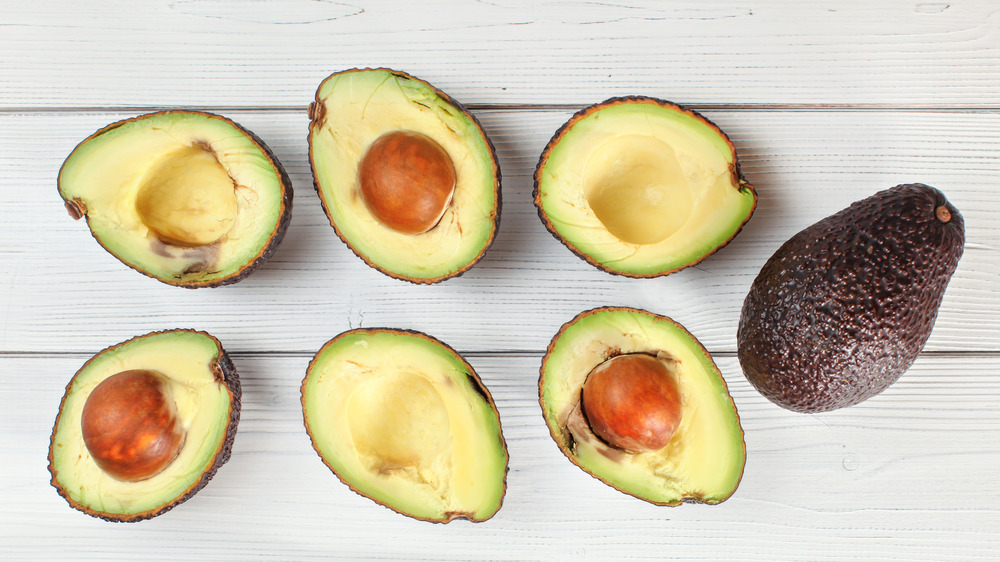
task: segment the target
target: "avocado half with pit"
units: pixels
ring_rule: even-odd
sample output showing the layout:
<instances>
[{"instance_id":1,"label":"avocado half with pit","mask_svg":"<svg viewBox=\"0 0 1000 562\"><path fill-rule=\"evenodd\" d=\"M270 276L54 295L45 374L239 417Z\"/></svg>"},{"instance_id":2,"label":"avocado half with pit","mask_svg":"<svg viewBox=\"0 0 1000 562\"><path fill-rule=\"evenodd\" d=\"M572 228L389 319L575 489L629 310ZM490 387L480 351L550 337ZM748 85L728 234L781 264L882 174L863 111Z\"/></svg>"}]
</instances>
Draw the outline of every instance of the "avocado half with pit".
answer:
<instances>
[{"instance_id":1,"label":"avocado half with pit","mask_svg":"<svg viewBox=\"0 0 1000 562\"><path fill-rule=\"evenodd\" d=\"M746 451L739 416L721 373L704 347L684 328L667 317L632 308L605 307L583 312L564 326L552 340L542 362L539 381L540 403L551 435L567 458L585 471L620 491L658 505L676 505L689 500L715 505L729 498L738 487L745 463Z\"/></svg>"},{"instance_id":2,"label":"avocado half with pit","mask_svg":"<svg viewBox=\"0 0 1000 562\"><path fill-rule=\"evenodd\" d=\"M168 284L191 288L220 286L240 281L267 260L280 242L290 221L292 190L288 175L266 145L248 130L219 115L190 111L165 111L135 117L106 126L82 141L67 158L59 172L58 189L72 218L85 218L94 238L113 255L133 269Z\"/></svg>"},{"instance_id":3,"label":"avocado half with pit","mask_svg":"<svg viewBox=\"0 0 1000 562\"><path fill-rule=\"evenodd\" d=\"M50 482L71 506L90 515L111 521L132 522L156 517L183 502L203 488L230 456L240 414L241 386L235 367L218 340L207 333L189 330L173 330L147 334L107 348L85 363L68 384L52 432L49 454Z\"/></svg>"},{"instance_id":4,"label":"avocado half with pit","mask_svg":"<svg viewBox=\"0 0 1000 562\"><path fill-rule=\"evenodd\" d=\"M435 87L403 72L386 69L355 69L333 74L322 82L310 107L309 151L315 186L333 228L354 253L371 266L389 276L416 283L432 284L461 274L478 262L495 237L500 217L500 173L493 147L477 120L460 105Z\"/></svg>"},{"instance_id":5,"label":"avocado half with pit","mask_svg":"<svg viewBox=\"0 0 1000 562\"><path fill-rule=\"evenodd\" d=\"M544 150L535 172L534 202L547 229L574 253L604 271L631 277L657 277L694 265L727 244L750 218L758 200L754 188L742 177L733 143L715 124L693 111L667 101L646 97L612 98L578 112L557 131Z\"/></svg>"},{"instance_id":6,"label":"avocado half with pit","mask_svg":"<svg viewBox=\"0 0 1000 562\"><path fill-rule=\"evenodd\" d=\"M483 522L497 513L504 495L508 457L498 414L490 394L472 367L454 349L423 333L392 329L357 329L340 334L321 348L310 364L301 388L304 422L316 452L338 478L356 492L398 512L420 520L446 523L457 518Z\"/></svg>"}]
</instances>

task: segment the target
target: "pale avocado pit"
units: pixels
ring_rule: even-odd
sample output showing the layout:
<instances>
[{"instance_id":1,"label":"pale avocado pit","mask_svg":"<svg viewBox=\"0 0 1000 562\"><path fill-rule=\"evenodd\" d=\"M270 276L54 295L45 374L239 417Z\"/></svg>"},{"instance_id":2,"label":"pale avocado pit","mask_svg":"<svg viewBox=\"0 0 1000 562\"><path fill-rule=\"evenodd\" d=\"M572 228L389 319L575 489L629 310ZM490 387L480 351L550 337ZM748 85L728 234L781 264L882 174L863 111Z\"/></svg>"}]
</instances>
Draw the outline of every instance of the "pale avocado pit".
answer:
<instances>
[{"instance_id":1,"label":"pale avocado pit","mask_svg":"<svg viewBox=\"0 0 1000 562\"><path fill-rule=\"evenodd\" d=\"M436 340L419 333L385 329L347 331L329 342L314 356L302 385L303 416L315 450L334 473L356 492L396 511L418 519L443 523L461 517L478 522L489 518L499 509L505 488L507 453L494 403L474 371L455 351Z\"/></svg>"},{"instance_id":2,"label":"pale avocado pit","mask_svg":"<svg viewBox=\"0 0 1000 562\"><path fill-rule=\"evenodd\" d=\"M690 500L713 504L729 498L738 486L745 462L745 448L738 416L722 376L707 352L690 333L668 318L640 310L625 308L603 308L581 313L555 336L542 363L539 382L540 402L551 435L567 458L589 473L617 489L655 504L674 505ZM588 379L599 365L611 364L620 357L641 357L641 365L622 369L612 380L632 370L638 377L627 385L612 390L625 391L633 408L606 409L613 414L609 424L596 420L582 403L586 396ZM594 430L601 425L609 425L617 435L601 435ZM643 430L635 434L629 433L637 427Z\"/></svg>"}]
</instances>

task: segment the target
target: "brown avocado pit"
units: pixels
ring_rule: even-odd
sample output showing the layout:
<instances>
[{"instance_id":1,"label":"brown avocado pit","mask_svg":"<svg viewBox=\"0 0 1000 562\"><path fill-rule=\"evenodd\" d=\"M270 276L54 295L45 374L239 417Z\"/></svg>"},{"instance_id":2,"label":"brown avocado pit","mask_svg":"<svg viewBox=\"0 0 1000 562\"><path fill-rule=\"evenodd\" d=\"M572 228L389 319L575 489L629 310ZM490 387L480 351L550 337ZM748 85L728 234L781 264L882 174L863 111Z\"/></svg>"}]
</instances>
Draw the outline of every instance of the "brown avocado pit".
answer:
<instances>
[{"instance_id":1,"label":"brown avocado pit","mask_svg":"<svg viewBox=\"0 0 1000 562\"><path fill-rule=\"evenodd\" d=\"M154 371L137 369L120 372L102 381L92 392L85 403L81 418L82 437L96 464L107 474L119 480L134 482L144 480L160 472L175 459L184 441L185 434L178 415L177 407L164 376Z\"/></svg>"},{"instance_id":2,"label":"brown avocado pit","mask_svg":"<svg viewBox=\"0 0 1000 562\"><path fill-rule=\"evenodd\" d=\"M234 182L212 152L203 145L194 144L168 153L153 165L140 184L136 200L136 209L142 222L164 243L185 247L196 247L211 244L223 237L233 226L237 213L237 200Z\"/></svg>"},{"instance_id":3,"label":"brown avocado pit","mask_svg":"<svg viewBox=\"0 0 1000 562\"><path fill-rule=\"evenodd\" d=\"M417 132L401 130L387 133L375 140L366 152L359 166L359 186L366 205L375 217L385 226L404 234L420 234L432 229L440 221L454 194L456 183L455 167L447 152L436 142L426 135Z\"/></svg>"},{"instance_id":4,"label":"brown avocado pit","mask_svg":"<svg viewBox=\"0 0 1000 562\"><path fill-rule=\"evenodd\" d=\"M641 452L661 449L669 443L681 421L681 398L676 379L664 360L644 353L635 353L613 357L595 367L590 373L582 389L582 403L584 415L596 435L612 446L631 452Z\"/></svg>"}]
</instances>

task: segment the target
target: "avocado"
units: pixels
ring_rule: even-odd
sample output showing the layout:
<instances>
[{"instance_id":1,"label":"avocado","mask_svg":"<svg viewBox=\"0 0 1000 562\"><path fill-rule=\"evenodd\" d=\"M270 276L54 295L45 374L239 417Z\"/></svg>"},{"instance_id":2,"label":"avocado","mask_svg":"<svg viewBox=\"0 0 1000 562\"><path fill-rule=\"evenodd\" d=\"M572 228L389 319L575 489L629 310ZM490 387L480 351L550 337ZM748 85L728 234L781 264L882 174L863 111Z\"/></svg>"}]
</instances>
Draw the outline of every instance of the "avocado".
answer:
<instances>
[{"instance_id":1,"label":"avocado","mask_svg":"<svg viewBox=\"0 0 1000 562\"><path fill-rule=\"evenodd\" d=\"M338 335L322 347L311 362L301 388L304 422L315 450L335 475L355 492L400 513L421 520L446 523L459 517L476 522L491 518L499 509L504 495L508 457L498 413L489 392L471 366L454 349L423 333L393 329L355 329Z\"/></svg>"},{"instance_id":2,"label":"avocado","mask_svg":"<svg viewBox=\"0 0 1000 562\"><path fill-rule=\"evenodd\" d=\"M477 120L455 101L426 82L399 71L384 69L353 69L333 74L322 82L310 107L309 154L316 188L332 227L349 248L370 266L392 277L419 284L435 283L464 273L481 258L494 239L500 219L500 172L494 148Z\"/></svg>"},{"instance_id":3,"label":"avocado","mask_svg":"<svg viewBox=\"0 0 1000 562\"><path fill-rule=\"evenodd\" d=\"M916 359L931 332L943 294L964 250L964 219L938 189L921 184L905 184L875 194L802 230L783 244L763 266L744 301L738 332L738 354L746 379L768 399L789 410L808 413L828 411L856 404L881 392L898 379Z\"/></svg>"},{"instance_id":4,"label":"avocado","mask_svg":"<svg viewBox=\"0 0 1000 562\"><path fill-rule=\"evenodd\" d=\"M207 333L189 330L171 330L142 335L103 350L85 363L68 384L55 421L49 449L49 469L55 489L77 510L108 521L133 522L155 517L182 503L203 488L230 456L240 414L241 386L235 367L218 340Z\"/></svg>"},{"instance_id":5,"label":"avocado","mask_svg":"<svg viewBox=\"0 0 1000 562\"><path fill-rule=\"evenodd\" d=\"M212 287L234 283L247 276L269 258L281 241L290 220L292 189L288 175L266 145L255 135L226 118L209 113L189 111L162 111L124 120L102 128L81 142L65 160L58 177L59 191L72 218L85 218L94 238L113 255L133 269L167 284L189 288Z\"/></svg>"},{"instance_id":6,"label":"avocado","mask_svg":"<svg viewBox=\"0 0 1000 562\"><path fill-rule=\"evenodd\" d=\"M745 464L746 450L738 414L723 377L711 357L695 337L671 319L642 310L620 307L605 307L582 312L561 328L549 345L540 367L539 400L550 433L565 457L585 471L618 490L658 505L677 505L687 500L716 505L730 497L739 485Z\"/></svg>"},{"instance_id":7,"label":"avocado","mask_svg":"<svg viewBox=\"0 0 1000 562\"><path fill-rule=\"evenodd\" d=\"M696 112L660 99L633 96L612 98L579 111L555 133L542 153L534 174L534 202L541 220L552 234L577 255L606 272L631 277L657 277L694 265L727 244L749 219L755 208L758 195L741 174L734 146L720 128Z\"/></svg>"}]
</instances>

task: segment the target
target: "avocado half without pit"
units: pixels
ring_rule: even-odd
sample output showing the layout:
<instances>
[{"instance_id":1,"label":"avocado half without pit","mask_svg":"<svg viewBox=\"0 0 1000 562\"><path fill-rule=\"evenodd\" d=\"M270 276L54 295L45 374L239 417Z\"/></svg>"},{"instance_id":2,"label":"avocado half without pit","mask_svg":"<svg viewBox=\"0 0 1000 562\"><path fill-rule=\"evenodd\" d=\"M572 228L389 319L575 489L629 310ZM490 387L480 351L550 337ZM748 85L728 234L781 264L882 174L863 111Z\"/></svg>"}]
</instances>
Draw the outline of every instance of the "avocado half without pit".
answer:
<instances>
[{"instance_id":1,"label":"avocado half without pit","mask_svg":"<svg viewBox=\"0 0 1000 562\"><path fill-rule=\"evenodd\" d=\"M676 505L688 500L717 505L736 491L743 473L746 451L738 414L720 371L704 347L685 329L667 317L632 308L606 307L583 312L564 326L552 340L542 362L539 383L540 402L550 433L565 456L580 468L622 492L659 505Z\"/></svg>"},{"instance_id":2,"label":"avocado half without pit","mask_svg":"<svg viewBox=\"0 0 1000 562\"><path fill-rule=\"evenodd\" d=\"M51 437L49 464L53 487L76 509L108 521L133 522L156 517L188 499L205 486L230 456L240 414L241 386L235 367L218 340L208 334L189 330L175 330L148 334L105 349L88 361L68 384Z\"/></svg>"},{"instance_id":3,"label":"avocado half without pit","mask_svg":"<svg viewBox=\"0 0 1000 562\"><path fill-rule=\"evenodd\" d=\"M292 190L289 178L267 146L255 135L224 117L203 112L165 111L132 118L104 127L80 143L64 162L59 174L59 191L72 218L85 218L94 238L107 250L131 268L168 284L192 288L226 285L240 281L267 260L280 242L290 221Z\"/></svg>"},{"instance_id":4,"label":"avocado half without pit","mask_svg":"<svg viewBox=\"0 0 1000 562\"><path fill-rule=\"evenodd\" d=\"M696 112L663 100L646 97L612 98L578 112L557 131L544 150L535 172L534 201L541 219L551 233L577 255L604 271L631 277L656 277L694 265L728 243L749 219L756 205L757 196L753 187L742 177L734 146L720 128Z\"/></svg>"},{"instance_id":5,"label":"avocado half without pit","mask_svg":"<svg viewBox=\"0 0 1000 562\"><path fill-rule=\"evenodd\" d=\"M423 333L392 329L355 329L341 334L323 346L310 364L301 388L304 422L316 452L338 478L356 492L398 512L420 520L445 523L457 518L483 522L497 513L504 495L508 456L498 414L492 398L473 368L454 349Z\"/></svg>"},{"instance_id":6,"label":"avocado half without pit","mask_svg":"<svg viewBox=\"0 0 1000 562\"><path fill-rule=\"evenodd\" d=\"M340 238L367 264L392 277L416 283L434 283L462 274L481 258L495 237L500 215L500 173L494 149L478 121L455 101L426 82L402 72L385 69L355 69L334 74L323 81L310 108L310 157L316 189L330 221Z\"/></svg>"}]
</instances>

